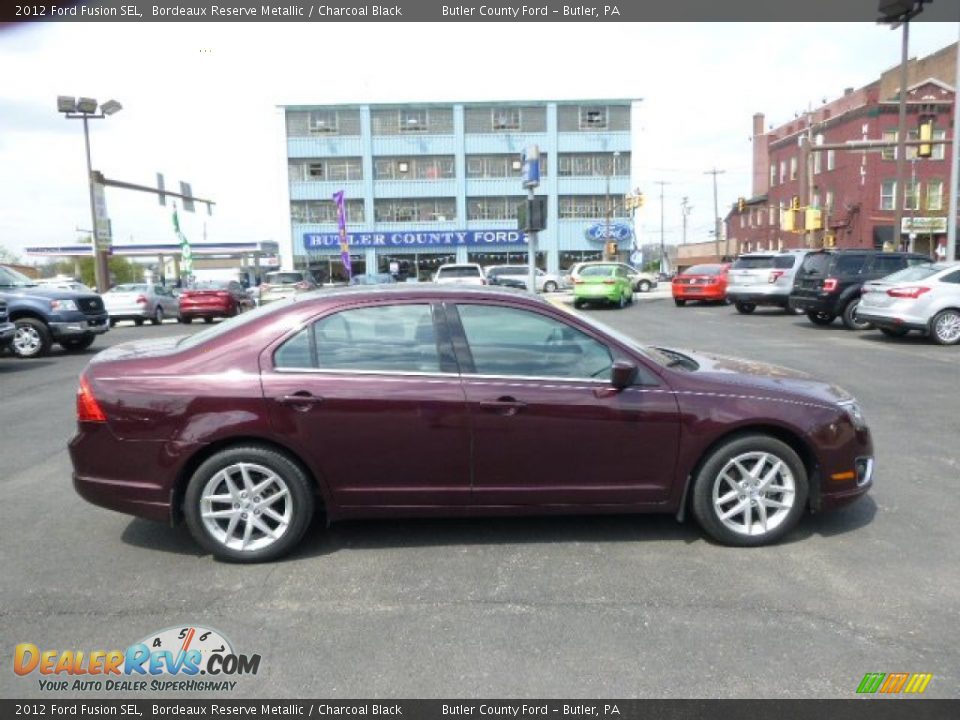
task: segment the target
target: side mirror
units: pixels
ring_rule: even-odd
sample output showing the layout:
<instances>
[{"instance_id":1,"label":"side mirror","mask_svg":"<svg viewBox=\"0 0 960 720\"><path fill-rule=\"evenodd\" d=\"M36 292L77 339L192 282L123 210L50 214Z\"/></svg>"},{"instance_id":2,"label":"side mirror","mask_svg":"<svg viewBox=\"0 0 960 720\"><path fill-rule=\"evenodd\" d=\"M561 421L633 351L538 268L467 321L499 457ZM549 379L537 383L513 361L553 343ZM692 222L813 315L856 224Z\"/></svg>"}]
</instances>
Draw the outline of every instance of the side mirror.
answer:
<instances>
[{"instance_id":1,"label":"side mirror","mask_svg":"<svg viewBox=\"0 0 960 720\"><path fill-rule=\"evenodd\" d=\"M612 363L610 384L617 390L622 390L632 385L637 375L638 370L636 366L628 361L619 360Z\"/></svg>"}]
</instances>

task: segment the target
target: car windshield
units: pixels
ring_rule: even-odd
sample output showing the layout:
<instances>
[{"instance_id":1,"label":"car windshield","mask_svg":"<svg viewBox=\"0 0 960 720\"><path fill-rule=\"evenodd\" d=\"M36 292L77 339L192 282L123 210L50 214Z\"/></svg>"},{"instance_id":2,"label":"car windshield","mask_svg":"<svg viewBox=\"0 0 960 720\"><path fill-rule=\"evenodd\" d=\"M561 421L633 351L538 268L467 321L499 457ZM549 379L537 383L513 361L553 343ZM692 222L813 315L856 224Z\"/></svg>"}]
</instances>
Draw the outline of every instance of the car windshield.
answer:
<instances>
[{"instance_id":1,"label":"car windshield","mask_svg":"<svg viewBox=\"0 0 960 720\"><path fill-rule=\"evenodd\" d=\"M733 264L732 269L738 270L745 269L766 269L773 268L774 258L771 254L770 256L747 256L738 258Z\"/></svg>"},{"instance_id":2,"label":"car windshield","mask_svg":"<svg viewBox=\"0 0 960 720\"><path fill-rule=\"evenodd\" d=\"M146 292L149 290L149 286L145 284L122 284L113 287L107 292L112 293L123 293L142 292Z\"/></svg>"},{"instance_id":3,"label":"car windshield","mask_svg":"<svg viewBox=\"0 0 960 720\"><path fill-rule=\"evenodd\" d=\"M0 267L0 286L11 287L27 287L38 286L35 281L23 274L9 268Z\"/></svg>"},{"instance_id":4,"label":"car windshield","mask_svg":"<svg viewBox=\"0 0 960 720\"><path fill-rule=\"evenodd\" d=\"M604 277L612 275L616 269L616 266L610 265L599 265L595 266L590 266L583 268L579 275L582 277Z\"/></svg>"},{"instance_id":5,"label":"car windshield","mask_svg":"<svg viewBox=\"0 0 960 720\"><path fill-rule=\"evenodd\" d=\"M720 274L722 267L721 265L715 265L706 264L702 265L696 265L689 268L682 273L684 275L716 275Z\"/></svg>"},{"instance_id":6,"label":"car windshield","mask_svg":"<svg viewBox=\"0 0 960 720\"><path fill-rule=\"evenodd\" d=\"M279 273L268 273L266 281L269 284L294 284L303 282L304 278L302 274L297 272L277 272Z\"/></svg>"},{"instance_id":7,"label":"car windshield","mask_svg":"<svg viewBox=\"0 0 960 720\"><path fill-rule=\"evenodd\" d=\"M470 266L452 266L450 267L443 267L438 270L438 275L444 277L479 277L481 273L479 268Z\"/></svg>"},{"instance_id":8,"label":"car windshield","mask_svg":"<svg viewBox=\"0 0 960 720\"><path fill-rule=\"evenodd\" d=\"M923 280L952 266L944 264L923 264L909 267L891 274L882 278L882 282L911 282Z\"/></svg>"}]
</instances>

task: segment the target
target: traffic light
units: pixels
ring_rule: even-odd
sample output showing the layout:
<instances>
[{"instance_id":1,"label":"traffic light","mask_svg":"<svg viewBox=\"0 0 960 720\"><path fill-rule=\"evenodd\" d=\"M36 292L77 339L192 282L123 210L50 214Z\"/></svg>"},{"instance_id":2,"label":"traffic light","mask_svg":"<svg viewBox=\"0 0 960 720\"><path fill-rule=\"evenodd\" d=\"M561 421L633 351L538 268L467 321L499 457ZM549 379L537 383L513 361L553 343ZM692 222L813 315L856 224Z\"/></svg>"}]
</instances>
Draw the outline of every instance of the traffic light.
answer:
<instances>
[{"instance_id":1,"label":"traffic light","mask_svg":"<svg viewBox=\"0 0 960 720\"><path fill-rule=\"evenodd\" d=\"M822 229L822 213L819 208L807 207L805 211L804 225L804 229L808 231L813 230L818 230Z\"/></svg>"},{"instance_id":2,"label":"traffic light","mask_svg":"<svg viewBox=\"0 0 960 720\"><path fill-rule=\"evenodd\" d=\"M618 253L618 246L617 242L613 241L607 241L605 245L605 253L607 257L611 258L615 258Z\"/></svg>"},{"instance_id":3,"label":"traffic light","mask_svg":"<svg viewBox=\"0 0 960 720\"><path fill-rule=\"evenodd\" d=\"M643 193L639 193L636 197L635 203L637 208L643 207L645 203L645 197Z\"/></svg>"},{"instance_id":4,"label":"traffic light","mask_svg":"<svg viewBox=\"0 0 960 720\"><path fill-rule=\"evenodd\" d=\"M791 200L791 210L799 210L801 206L800 203L800 196L793 196Z\"/></svg>"},{"instance_id":5,"label":"traffic light","mask_svg":"<svg viewBox=\"0 0 960 720\"><path fill-rule=\"evenodd\" d=\"M933 153L933 148L932 144L923 144L923 141L928 141L933 139L933 118L924 118L919 125L919 131L918 135L921 142L917 149L917 156L921 158L930 158Z\"/></svg>"},{"instance_id":6,"label":"traffic light","mask_svg":"<svg viewBox=\"0 0 960 720\"><path fill-rule=\"evenodd\" d=\"M741 213L744 211L745 205L745 200L742 196L738 200L737 204L738 212Z\"/></svg>"},{"instance_id":7,"label":"traffic light","mask_svg":"<svg viewBox=\"0 0 960 720\"><path fill-rule=\"evenodd\" d=\"M796 213L793 209L785 209L781 214L781 230L785 232L797 232Z\"/></svg>"}]
</instances>

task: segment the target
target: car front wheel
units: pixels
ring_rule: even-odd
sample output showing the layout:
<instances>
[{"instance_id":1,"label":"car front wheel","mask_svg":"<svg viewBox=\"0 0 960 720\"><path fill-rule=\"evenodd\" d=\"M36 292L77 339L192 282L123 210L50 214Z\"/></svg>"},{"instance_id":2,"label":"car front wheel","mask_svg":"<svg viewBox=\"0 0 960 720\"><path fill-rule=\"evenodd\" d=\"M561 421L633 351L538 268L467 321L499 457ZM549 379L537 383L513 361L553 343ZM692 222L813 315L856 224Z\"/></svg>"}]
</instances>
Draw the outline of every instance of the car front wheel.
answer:
<instances>
[{"instance_id":1,"label":"car front wheel","mask_svg":"<svg viewBox=\"0 0 960 720\"><path fill-rule=\"evenodd\" d=\"M197 542L219 559L235 562L262 562L276 559L290 552L300 540L311 522L314 511L314 494L310 482L301 467L286 456L268 447L251 445L229 448L216 453L200 465L190 480L185 494L183 510L188 527Z\"/></svg>"},{"instance_id":2,"label":"car front wheel","mask_svg":"<svg viewBox=\"0 0 960 720\"><path fill-rule=\"evenodd\" d=\"M960 311L953 309L949 309L939 312L932 320L930 326L930 336L937 344L946 345L953 345L960 342Z\"/></svg>"},{"instance_id":3,"label":"car front wheel","mask_svg":"<svg viewBox=\"0 0 960 720\"><path fill-rule=\"evenodd\" d=\"M644 293L651 291L651 282L644 280L637 285L637 290Z\"/></svg>"},{"instance_id":4,"label":"car front wheel","mask_svg":"<svg viewBox=\"0 0 960 720\"><path fill-rule=\"evenodd\" d=\"M678 298L675 298L674 301L676 306L678 307L682 307L686 304L686 300Z\"/></svg>"},{"instance_id":5,"label":"car front wheel","mask_svg":"<svg viewBox=\"0 0 960 720\"><path fill-rule=\"evenodd\" d=\"M754 312L756 308L756 305L752 303L736 302L735 307L738 312L742 314L750 314Z\"/></svg>"},{"instance_id":6,"label":"car front wheel","mask_svg":"<svg viewBox=\"0 0 960 720\"><path fill-rule=\"evenodd\" d=\"M739 546L757 546L776 542L789 532L799 521L807 501L808 483L806 470L800 458L792 448L778 439L763 434L752 434L734 438L722 444L709 455L694 478L692 510L699 523L708 534L723 544Z\"/></svg>"},{"instance_id":7,"label":"car front wheel","mask_svg":"<svg viewBox=\"0 0 960 720\"><path fill-rule=\"evenodd\" d=\"M15 331L11 347L16 356L22 358L33 358L45 355L49 350L52 344L52 337L50 331L42 321L32 318L23 318L15 321Z\"/></svg>"},{"instance_id":8,"label":"car front wheel","mask_svg":"<svg viewBox=\"0 0 960 720\"><path fill-rule=\"evenodd\" d=\"M162 306L157 306L153 315L150 322L154 325L159 325L163 323L164 317L164 312Z\"/></svg>"}]
</instances>

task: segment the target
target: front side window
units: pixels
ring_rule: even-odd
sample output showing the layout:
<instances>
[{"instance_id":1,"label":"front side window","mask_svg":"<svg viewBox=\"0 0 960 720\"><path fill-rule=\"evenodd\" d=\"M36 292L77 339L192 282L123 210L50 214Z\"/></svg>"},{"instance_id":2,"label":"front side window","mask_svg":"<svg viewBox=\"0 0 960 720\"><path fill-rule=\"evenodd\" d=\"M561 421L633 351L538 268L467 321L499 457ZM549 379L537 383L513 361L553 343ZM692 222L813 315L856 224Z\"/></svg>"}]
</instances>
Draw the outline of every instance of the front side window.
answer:
<instances>
[{"instance_id":1,"label":"front side window","mask_svg":"<svg viewBox=\"0 0 960 720\"><path fill-rule=\"evenodd\" d=\"M457 308L473 361L474 372L482 375L609 380L613 356L607 347L584 333L554 318L530 311L500 306L460 304Z\"/></svg>"},{"instance_id":2,"label":"front side window","mask_svg":"<svg viewBox=\"0 0 960 720\"><path fill-rule=\"evenodd\" d=\"M282 345L274 355L274 366L283 369L310 369L352 371L370 371L388 373L408 372L433 373L440 372L440 360L430 304L400 304L366 307L346 310L324 317L298 333Z\"/></svg>"}]
</instances>

